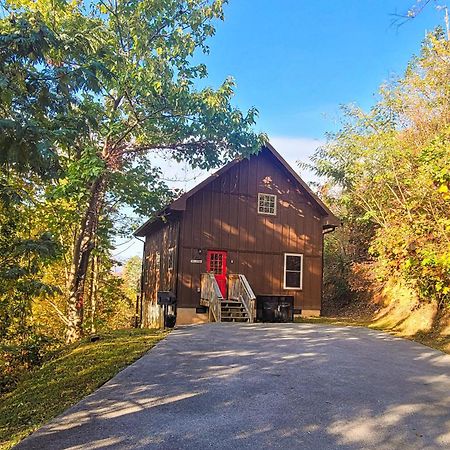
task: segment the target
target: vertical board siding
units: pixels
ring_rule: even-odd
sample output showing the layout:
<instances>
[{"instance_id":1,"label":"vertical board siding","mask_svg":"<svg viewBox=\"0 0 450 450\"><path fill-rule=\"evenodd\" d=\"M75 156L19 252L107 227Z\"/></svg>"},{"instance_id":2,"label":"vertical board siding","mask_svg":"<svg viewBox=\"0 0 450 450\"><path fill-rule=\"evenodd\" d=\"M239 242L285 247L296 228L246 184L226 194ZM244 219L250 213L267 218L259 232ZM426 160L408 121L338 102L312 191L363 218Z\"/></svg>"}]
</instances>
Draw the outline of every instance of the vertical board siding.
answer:
<instances>
[{"instance_id":1,"label":"vertical board siding","mask_svg":"<svg viewBox=\"0 0 450 450\"><path fill-rule=\"evenodd\" d=\"M157 303L157 291L171 291L176 293L177 283L178 249L179 227L179 221L175 220L161 224L155 231L146 236L143 265L144 277L142 307L142 326L149 326L150 314L150 305ZM173 269L169 270L168 266L169 260L169 250L173 247ZM159 265L158 259L157 255L159 255Z\"/></svg>"},{"instance_id":2,"label":"vertical board siding","mask_svg":"<svg viewBox=\"0 0 450 450\"><path fill-rule=\"evenodd\" d=\"M219 177L187 199L186 207L180 223L180 260L177 292L179 307L194 307L199 305L200 296L199 291L200 274L206 270L206 255L207 249L228 251L228 273L244 273L256 295L294 295L294 309L321 309L322 239L322 218L286 170L268 150L262 152L233 166ZM303 290L287 290L283 288L283 277L284 253L303 253L304 259ZM259 192L277 195L277 216L257 214L257 197ZM190 260L201 260L202 264L195 264Z\"/></svg>"}]
</instances>

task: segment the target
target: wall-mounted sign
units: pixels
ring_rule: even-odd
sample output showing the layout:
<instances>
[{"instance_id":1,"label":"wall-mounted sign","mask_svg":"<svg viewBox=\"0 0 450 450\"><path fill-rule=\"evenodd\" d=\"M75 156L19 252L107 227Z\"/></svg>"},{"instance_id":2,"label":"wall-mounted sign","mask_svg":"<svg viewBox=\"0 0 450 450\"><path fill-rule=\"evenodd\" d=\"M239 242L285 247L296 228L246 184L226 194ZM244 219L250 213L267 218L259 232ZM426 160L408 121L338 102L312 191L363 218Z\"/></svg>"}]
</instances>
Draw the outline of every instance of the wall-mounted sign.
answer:
<instances>
[{"instance_id":1,"label":"wall-mounted sign","mask_svg":"<svg viewBox=\"0 0 450 450\"><path fill-rule=\"evenodd\" d=\"M201 264L203 261L200 259L191 259L190 262L194 264Z\"/></svg>"}]
</instances>

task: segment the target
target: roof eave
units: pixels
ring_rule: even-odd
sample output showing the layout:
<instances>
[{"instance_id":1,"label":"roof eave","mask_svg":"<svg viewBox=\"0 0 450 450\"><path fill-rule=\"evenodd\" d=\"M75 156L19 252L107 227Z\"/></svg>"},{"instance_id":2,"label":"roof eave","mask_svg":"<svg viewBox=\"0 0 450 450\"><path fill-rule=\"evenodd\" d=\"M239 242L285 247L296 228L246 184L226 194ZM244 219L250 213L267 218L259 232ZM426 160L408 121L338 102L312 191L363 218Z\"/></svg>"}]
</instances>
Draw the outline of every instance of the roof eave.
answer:
<instances>
[{"instance_id":1,"label":"roof eave","mask_svg":"<svg viewBox=\"0 0 450 450\"><path fill-rule=\"evenodd\" d=\"M169 215L172 208L168 206L164 209L160 211L157 213L134 231L133 236L138 237L144 237L148 234L148 230L152 227L152 225L157 223L160 219L161 220Z\"/></svg>"}]
</instances>

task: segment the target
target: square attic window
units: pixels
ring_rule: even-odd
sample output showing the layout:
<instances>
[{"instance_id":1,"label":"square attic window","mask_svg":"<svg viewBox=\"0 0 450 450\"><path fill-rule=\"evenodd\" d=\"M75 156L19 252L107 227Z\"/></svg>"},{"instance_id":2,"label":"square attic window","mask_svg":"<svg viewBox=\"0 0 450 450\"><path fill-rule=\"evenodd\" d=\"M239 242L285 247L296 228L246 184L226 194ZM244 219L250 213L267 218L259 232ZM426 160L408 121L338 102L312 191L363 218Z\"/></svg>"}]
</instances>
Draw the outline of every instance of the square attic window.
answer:
<instances>
[{"instance_id":1,"label":"square attic window","mask_svg":"<svg viewBox=\"0 0 450 450\"><path fill-rule=\"evenodd\" d=\"M258 213L261 214L276 215L277 198L276 195L271 194L259 193L258 194Z\"/></svg>"}]
</instances>

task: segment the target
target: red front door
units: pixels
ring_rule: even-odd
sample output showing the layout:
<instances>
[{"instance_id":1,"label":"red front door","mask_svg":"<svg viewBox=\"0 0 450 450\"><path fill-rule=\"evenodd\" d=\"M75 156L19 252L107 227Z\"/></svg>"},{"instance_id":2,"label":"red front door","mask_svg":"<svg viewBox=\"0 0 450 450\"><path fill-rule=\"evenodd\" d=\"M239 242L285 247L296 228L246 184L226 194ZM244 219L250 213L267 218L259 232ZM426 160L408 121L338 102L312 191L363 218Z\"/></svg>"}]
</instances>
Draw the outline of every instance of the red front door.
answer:
<instances>
[{"instance_id":1,"label":"red front door","mask_svg":"<svg viewBox=\"0 0 450 450\"><path fill-rule=\"evenodd\" d=\"M220 290L224 299L226 297L227 281L226 273L227 269L227 251L207 251L207 273L214 273L217 282Z\"/></svg>"}]
</instances>

